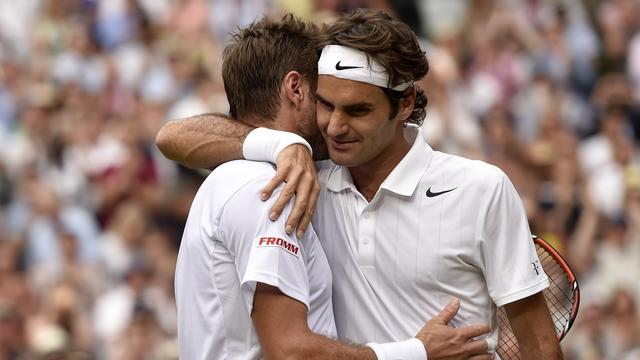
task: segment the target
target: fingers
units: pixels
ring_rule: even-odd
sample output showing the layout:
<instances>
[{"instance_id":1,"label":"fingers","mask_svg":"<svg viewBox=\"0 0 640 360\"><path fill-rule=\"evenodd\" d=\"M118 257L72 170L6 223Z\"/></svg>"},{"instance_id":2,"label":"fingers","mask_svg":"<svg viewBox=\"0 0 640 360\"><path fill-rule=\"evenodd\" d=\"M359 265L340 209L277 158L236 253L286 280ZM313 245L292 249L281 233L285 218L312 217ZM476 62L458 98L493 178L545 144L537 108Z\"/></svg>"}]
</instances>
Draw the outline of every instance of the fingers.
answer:
<instances>
[{"instance_id":1,"label":"fingers","mask_svg":"<svg viewBox=\"0 0 640 360\"><path fill-rule=\"evenodd\" d=\"M470 355L480 355L485 354L489 351L487 342L484 338L479 340L473 340L466 343L465 346L466 353Z\"/></svg>"},{"instance_id":2,"label":"fingers","mask_svg":"<svg viewBox=\"0 0 640 360\"><path fill-rule=\"evenodd\" d=\"M457 298L453 298L447 306L438 314L430 321L444 325L448 324L454 317L457 313L459 309L460 305L460 300Z\"/></svg>"},{"instance_id":3,"label":"fingers","mask_svg":"<svg viewBox=\"0 0 640 360\"><path fill-rule=\"evenodd\" d=\"M316 206L320 190L320 186L319 185L316 177L314 177L314 184L312 187L309 200L309 204L303 216L298 225L297 232L297 237L300 238L303 236L306 230L312 219Z\"/></svg>"},{"instance_id":4,"label":"fingers","mask_svg":"<svg viewBox=\"0 0 640 360\"><path fill-rule=\"evenodd\" d=\"M311 192L313 188L315 178L309 175L304 175L299 183L296 190L296 197L293 209L288 218L286 224L286 230L288 234L290 234L289 229L297 228L303 216L308 212L310 200ZM297 236L300 237L305 233L303 231L301 236L298 228Z\"/></svg>"},{"instance_id":5,"label":"fingers","mask_svg":"<svg viewBox=\"0 0 640 360\"><path fill-rule=\"evenodd\" d=\"M284 188L279 197L275 203L271 208L269 214L269 218L273 221L277 219L280 215L288 203L295 193L297 183L297 179L287 181ZM294 227L287 223L285 230L287 234L292 234Z\"/></svg>"},{"instance_id":6,"label":"fingers","mask_svg":"<svg viewBox=\"0 0 640 360\"><path fill-rule=\"evenodd\" d=\"M487 325L470 325L458 329L460 330L461 334L461 335L468 339L469 339L480 336L481 335L486 334L490 331L490 327Z\"/></svg>"},{"instance_id":7,"label":"fingers","mask_svg":"<svg viewBox=\"0 0 640 360\"><path fill-rule=\"evenodd\" d=\"M261 201L265 201L270 198L274 190L282 184L285 180L287 171L282 168L278 168L273 178L269 182L261 191Z\"/></svg>"},{"instance_id":8,"label":"fingers","mask_svg":"<svg viewBox=\"0 0 640 360\"><path fill-rule=\"evenodd\" d=\"M272 195L274 190L279 187L281 183L286 181L286 184L280 195L269 211L269 218L273 221L278 219L284 209L293 196L296 195L294 206L286 222L285 230L290 236L297 227L297 236L302 237L311 220L316 205L320 187L315 172L303 172L302 169L295 170L285 169L278 172L261 191L261 199L266 200Z\"/></svg>"},{"instance_id":9,"label":"fingers","mask_svg":"<svg viewBox=\"0 0 640 360\"><path fill-rule=\"evenodd\" d=\"M310 222L316 205L319 192L319 184L316 175L315 166L309 152L304 146L294 145L283 150L278 157L276 174L261 191L261 200L266 200L273 195L273 191L280 186L282 182L286 183L282 192L269 211L269 217L272 221L277 220L288 203L295 193L296 197L293 208L286 221L285 230L287 234L291 235L294 229L297 229L297 236L302 237Z\"/></svg>"}]
</instances>

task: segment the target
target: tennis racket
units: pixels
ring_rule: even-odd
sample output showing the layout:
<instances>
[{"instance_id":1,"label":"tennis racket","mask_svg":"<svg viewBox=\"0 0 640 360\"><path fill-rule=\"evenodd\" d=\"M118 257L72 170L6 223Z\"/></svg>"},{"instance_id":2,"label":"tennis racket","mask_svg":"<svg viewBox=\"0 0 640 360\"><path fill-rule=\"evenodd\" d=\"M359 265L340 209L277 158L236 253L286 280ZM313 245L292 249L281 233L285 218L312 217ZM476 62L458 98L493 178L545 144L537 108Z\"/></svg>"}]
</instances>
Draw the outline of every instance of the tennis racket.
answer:
<instances>
[{"instance_id":1,"label":"tennis racket","mask_svg":"<svg viewBox=\"0 0 640 360\"><path fill-rule=\"evenodd\" d=\"M556 329L558 340L562 340L572 326L578 311L580 296L578 284L572 271L565 261L554 248L541 238L533 236L533 240L542 267L549 278L550 286L543 291L550 313ZM509 323L505 309L501 307L497 311L499 330L498 346L496 351L501 358L505 360L521 359L517 341Z\"/></svg>"}]
</instances>

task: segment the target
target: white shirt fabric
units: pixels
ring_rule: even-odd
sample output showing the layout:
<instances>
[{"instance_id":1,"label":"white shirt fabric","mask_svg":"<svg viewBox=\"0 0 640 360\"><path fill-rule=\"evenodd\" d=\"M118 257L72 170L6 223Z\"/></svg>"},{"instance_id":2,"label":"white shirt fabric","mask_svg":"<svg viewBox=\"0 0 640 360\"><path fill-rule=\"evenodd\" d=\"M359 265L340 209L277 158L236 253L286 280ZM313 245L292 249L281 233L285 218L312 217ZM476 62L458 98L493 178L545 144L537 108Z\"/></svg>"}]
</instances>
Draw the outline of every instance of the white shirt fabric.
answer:
<instances>
[{"instance_id":1,"label":"white shirt fabric","mask_svg":"<svg viewBox=\"0 0 640 360\"><path fill-rule=\"evenodd\" d=\"M538 259L520 198L504 173L494 166L434 151L418 136L411 150L383 183L369 204L355 187L348 169L327 161L319 164L321 191L313 223L324 249L333 273L333 301L339 338L360 343L367 341L386 342L403 340L413 336L455 296L461 299L461 308L451 323L454 327L472 324L491 324L493 330L490 336L497 341L495 308L539 292L548 286L547 277L537 264ZM427 191L436 193L455 189L434 197L427 197Z\"/></svg>"},{"instance_id":2,"label":"white shirt fabric","mask_svg":"<svg viewBox=\"0 0 640 360\"><path fill-rule=\"evenodd\" d=\"M178 314L178 334L181 359L257 359L262 357L257 336L250 317L256 283L260 282L277 287L285 294L305 304L308 309L308 326L314 333L335 337L336 333L331 298L331 273L325 256L312 228L299 240L284 233L285 222L292 205L288 206L278 220L273 222L268 219L268 211L279 195L274 194L269 201L262 202L259 195L261 190L275 174L274 166L266 163L243 161L234 161L220 166L209 175L200 188L192 204L180 247L176 268L175 289Z\"/></svg>"}]
</instances>

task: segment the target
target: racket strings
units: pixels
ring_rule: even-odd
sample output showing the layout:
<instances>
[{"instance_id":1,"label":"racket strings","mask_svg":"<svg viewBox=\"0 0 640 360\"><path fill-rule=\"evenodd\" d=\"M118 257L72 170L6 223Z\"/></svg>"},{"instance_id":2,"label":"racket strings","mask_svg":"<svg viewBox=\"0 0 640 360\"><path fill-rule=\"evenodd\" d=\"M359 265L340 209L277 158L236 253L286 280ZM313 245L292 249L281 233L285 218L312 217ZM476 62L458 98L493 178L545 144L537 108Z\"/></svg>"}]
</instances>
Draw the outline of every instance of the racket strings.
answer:
<instances>
[{"instance_id":1,"label":"racket strings","mask_svg":"<svg viewBox=\"0 0 640 360\"><path fill-rule=\"evenodd\" d=\"M540 264L549 278L550 286L543 291L557 333L559 337L564 333L566 324L570 322L574 298L572 281L569 279L565 270L552 254L536 243L536 248L540 262ZM498 346L496 352L502 359L507 360L511 359L516 360L520 359L520 353L517 341L509 322L505 309L502 307L497 309L497 315L499 330Z\"/></svg>"},{"instance_id":2,"label":"racket strings","mask_svg":"<svg viewBox=\"0 0 640 360\"><path fill-rule=\"evenodd\" d=\"M505 310L503 307L497 308L497 315L499 327L499 334L498 345L496 351L500 358L504 360L514 359L515 360L520 359L519 353L519 346L511 327Z\"/></svg>"},{"instance_id":3,"label":"racket strings","mask_svg":"<svg viewBox=\"0 0 640 360\"><path fill-rule=\"evenodd\" d=\"M536 245L540 261L549 279L550 286L543 291L556 329L556 333L560 336L564 331L565 324L569 323L571 316L571 312L573 304L573 292L572 283L569 279L565 270L560 263L556 261L554 257L542 247Z\"/></svg>"}]
</instances>

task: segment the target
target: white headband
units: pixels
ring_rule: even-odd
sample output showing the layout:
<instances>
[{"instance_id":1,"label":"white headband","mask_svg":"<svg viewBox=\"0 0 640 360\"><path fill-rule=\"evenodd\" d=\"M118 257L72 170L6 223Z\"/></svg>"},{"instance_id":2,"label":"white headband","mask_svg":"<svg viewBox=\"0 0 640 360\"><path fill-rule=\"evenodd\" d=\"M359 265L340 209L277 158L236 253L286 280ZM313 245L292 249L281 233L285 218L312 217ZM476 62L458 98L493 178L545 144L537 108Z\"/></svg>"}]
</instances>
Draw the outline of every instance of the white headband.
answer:
<instances>
[{"instance_id":1,"label":"white headband","mask_svg":"<svg viewBox=\"0 0 640 360\"><path fill-rule=\"evenodd\" d=\"M366 53L352 48L338 45L329 45L324 47L318 63L318 75L328 75L343 79L352 80L370 84L385 88L389 88L396 91L403 91L413 85L413 81L409 81L390 88L389 85L388 74L382 65L373 59L369 62Z\"/></svg>"}]
</instances>

